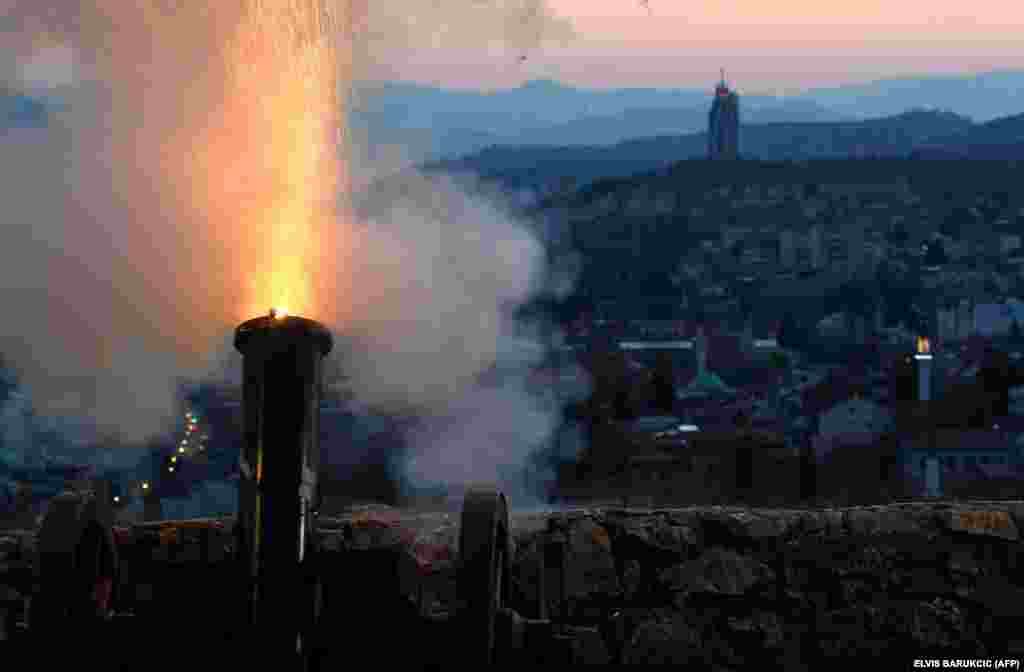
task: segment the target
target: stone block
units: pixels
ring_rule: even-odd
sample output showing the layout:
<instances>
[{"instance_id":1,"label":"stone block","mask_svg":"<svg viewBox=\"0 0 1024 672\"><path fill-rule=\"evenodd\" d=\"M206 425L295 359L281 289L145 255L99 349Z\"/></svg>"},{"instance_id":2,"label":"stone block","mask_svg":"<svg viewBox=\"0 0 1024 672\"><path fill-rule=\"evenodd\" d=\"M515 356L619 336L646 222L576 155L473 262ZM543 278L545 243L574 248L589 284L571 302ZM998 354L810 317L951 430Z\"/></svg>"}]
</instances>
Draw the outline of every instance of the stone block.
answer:
<instances>
[{"instance_id":1,"label":"stone block","mask_svg":"<svg viewBox=\"0 0 1024 672\"><path fill-rule=\"evenodd\" d=\"M1013 516L1007 510L958 507L945 512L941 518L949 530L956 532L964 532L974 535L996 537L1013 541L1019 541L1019 532Z\"/></svg>"},{"instance_id":2,"label":"stone block","mask_svg":"<svg viewBox=\"0 0 1024 672\"><path fill-rule=\"evenodd\" d=\"M741 555L729 550L717 547L709 549L697 559L676 565L662 572L660 580L668 590L687 593L707 593L738 596L746 593L758 585L774 581L776 575L772 569L748 556Z\"/></svg>"},{"instance_id":3,"label":"stone block","mask_svg":"<svg viewBox=\"0 0 1024 672\"><path fill-rule=\"evenodd\" d=\"M620 590L617 570L612 552L610 536L604 527L589 519L583 519L574 522L569 531L567 553L567 595L577 596L603 592L614 593Z\"/></svg>"},{"instance_id":4,"label":"stone block","mask_svg":"<svg viewBox=\"0 0 1024 672\"><path fill-rule=\"evenodd\" d=\"M758 541L766 539L777 539L785 536L792 530L796 528L800 518L795 514L773 511L752 513L744 511L731 511L718 514L709 514L704 520L717 522L722 525L733 535L741 541Z\"/></svg>"},{"instance_id":5,"label":"stone block","mask_svg":"<svg viewBox=\"0 0 1024 672\"><path fill-rule=\"evenodd\" d=\"M846 525L851 534L874 535L880 535L898 533L921 534L930 523L930 515L896 507L870 507L872 508L852 509L846 512Z\"/></svg>"},{"instance_id":6,"label":"stone block","mask_svg":"<svg viewBox=\"0 0 1024 672\"><path fill-rule=\"evenodd\" d=\"M679 618L667 621L652 621L640 624L623 652L623 662L627 664L694 666L701 667L709 662L702 644L700 633Z\"/></svg>"}]
</instances>

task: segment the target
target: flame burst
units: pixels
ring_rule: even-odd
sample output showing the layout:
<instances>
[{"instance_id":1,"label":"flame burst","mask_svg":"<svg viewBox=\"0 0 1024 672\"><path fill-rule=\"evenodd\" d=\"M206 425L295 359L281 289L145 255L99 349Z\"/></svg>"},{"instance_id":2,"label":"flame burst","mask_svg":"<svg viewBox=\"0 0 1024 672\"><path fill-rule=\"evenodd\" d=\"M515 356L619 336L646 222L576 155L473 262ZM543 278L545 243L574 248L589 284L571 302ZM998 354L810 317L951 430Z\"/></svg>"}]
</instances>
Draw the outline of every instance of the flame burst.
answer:
<instances>
[{"instance_id":1,"label":"flame burst","mask_svg":"<svg viewBox=\"0 0 1024 672\"><path fill-rule=\"evenodd\" d=\"M252 0L223 52L228 77L225 104L219 115L227 127L215 130L203 145L205 155L199 162L221 211L235 213L241 266L248 275L243 279L236 319L243 320L265 312L267 305L288 306L292 314L323 315L330 291L327 282L337 212L336 201L343 180L338 144L341 137L341 97L339 90L345 73L337 38L342 33L337 9L345 4L313 0Z\"/></svg>"}]
</instances>

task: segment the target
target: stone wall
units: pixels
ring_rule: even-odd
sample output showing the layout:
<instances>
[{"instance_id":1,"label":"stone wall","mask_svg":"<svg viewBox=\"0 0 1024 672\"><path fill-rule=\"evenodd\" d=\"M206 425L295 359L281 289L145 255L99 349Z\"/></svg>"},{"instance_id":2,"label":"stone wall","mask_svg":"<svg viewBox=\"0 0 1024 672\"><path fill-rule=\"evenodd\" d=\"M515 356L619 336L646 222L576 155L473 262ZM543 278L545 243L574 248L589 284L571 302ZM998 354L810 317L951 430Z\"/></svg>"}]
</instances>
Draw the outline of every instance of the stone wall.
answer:
<instances>
[{"instance_id":1,"label":"stone wall","mask_svg":"<svg viewBox=\"0 0 1024 672\"><path fill-rule=\"evenodd\" d=\"M575 626L591 662L698 664L703 669L817 669L844 655L909 667L913 658L1022 656L1024 639L1016 625L1024 614L1024 550L1018 534L1024 503L932 503L824 510L765 510L722 507L658 510L593 509L554 514L514 516L513 608L530 617L538 616L537 585L548 540L565 537L567 551L564 593L551 569L545 569L547 613ZM402 547L410 568L403 575L402 590L415 597L424 611L446 610L454 597L452 575L457 551L454 520L390 513L391 518L363 511L347 521L335 520L337 534L327 533L324 544L331 550Z\"/></svg>"},{"instance_id":2,"label":"stone wall","mask_svg":"<svg viewBox=\"0 0 1024 672\"><path fill-rule=\"evenodd\" d=\"M512 607L525 616L537 617L544 611L571 632L579 663L691 663L703 669L818 669L843 657L909 667L913 658L1023 656L1024 638L1015 626L1024 614L1024 550L1020 538L1024 502L922 502L858 508L789 510L710 506L659 510L594 508L556 513L513 514ZM453 610L458 514L421 513L374 506L319 520L328 582L328 611L358 627L370 620L359 604L371 604L390 624L389 637L404 637L393 628L410 628L417 618L395 618L396 597L427 619ZM152 549L151 561L181 563L204 555L162 545L190 543L191 535L165 535L162 541L137 547ZM0 567L24 555L31 541L11 536L1 545ZM224 534L205 553L218 556L229 551L230 535ZM564 563L552 561L552 542L564 541ZM540 608L538 584L543 572L545 605Z\"/></svg>"}]
</instances>

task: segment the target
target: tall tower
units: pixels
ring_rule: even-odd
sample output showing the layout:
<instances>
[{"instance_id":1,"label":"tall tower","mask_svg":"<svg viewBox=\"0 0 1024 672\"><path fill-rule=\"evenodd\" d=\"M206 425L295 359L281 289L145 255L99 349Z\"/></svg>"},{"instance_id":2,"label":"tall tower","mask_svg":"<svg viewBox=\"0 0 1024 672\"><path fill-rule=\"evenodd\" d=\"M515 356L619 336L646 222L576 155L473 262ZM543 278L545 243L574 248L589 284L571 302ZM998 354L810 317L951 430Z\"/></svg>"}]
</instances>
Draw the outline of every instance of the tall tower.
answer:
<instances>
[{"instance_id":1,"label":"tall tower","mask_svg":"<svg viewBox=\"0 0 1024 672\"><path fill-rule=\"evenodd\" d=\"M738 157L739 151L739 99L737 94L728 87L723 68L720 81L717 86L709 115L708 140L708 153L710 159L734 159Z\"/></svg>"}]
</instances>

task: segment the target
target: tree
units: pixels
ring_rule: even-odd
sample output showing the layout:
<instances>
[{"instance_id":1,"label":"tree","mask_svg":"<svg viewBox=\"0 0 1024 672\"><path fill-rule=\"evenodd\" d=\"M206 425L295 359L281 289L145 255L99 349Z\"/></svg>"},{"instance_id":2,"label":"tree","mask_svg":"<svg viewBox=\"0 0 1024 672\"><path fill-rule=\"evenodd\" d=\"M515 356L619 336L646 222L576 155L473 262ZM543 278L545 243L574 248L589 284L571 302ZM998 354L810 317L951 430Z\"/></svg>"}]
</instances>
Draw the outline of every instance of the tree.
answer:
<instances>
[{"instance_id":1,"label":"tree","mask_svg":"<svg viewBox=\"0 0 1024 672\"><path fill-rule=\"evenodd\" d=\"M632 416L631 387L624 355L615 348L604 348L591 358L589 369L593 383L589 406L592 424L610 415L618 419L627 419Z\"/></svg>"},{"instance_id":2,"label":"tree","mask_svg":"<svg viewBox=\"0 0 1024 672\"><path fill-rule=\"evenodd\" d=\"M872 311L877 292L870 290L861 283L844 283L839 289L835 298L839 309L857 315L868 317Z\"/></svg>"},{"instance_id":3,"label":"tree","mask_svg":"<svg viewBox=\"0 0 1024 672\"><path fill-rule=\"evenodd\" d=\"M1024 342L1024 333L1018 320L1014 319L1011 325L1009 337L1011 343L1018 345Z\"/></svg>"},{"instance_id":4,"label":"tree","mask_svg":"<svg viewBox=\"0 0 1024 672\"><path fill-rule=\"evenodd\" d=\"M737 260L741 259L745 248L745 243L741 240L737 240L730 246L729 250L731 255Z\"/></svg>"},{"instance_id":5,"label":"tree","mask_svg":"<svg viewBox=\"0 0 1024 672\"><path fill-rule=\"evenodd\" d=\"M918 397L916 368L910 355L900 358L894 363L889 372L889 398L893 405L898 406L915 401Z\"/></svg>"},{"instance_id":6,"label":"tree","mask_svg":"<svg viewBox=\"0 0 1024 672\"><path fill-rule=\"evenodd\" d=\"M800 349L805 346L807 340L806 335L797 323L794 315L791 311L787 311L783 316L777 335L777 340L780 346L789 349Z\"/></svg>"},{"instance_id":7,"label":"tree","mask_svg":"<svg viewBox=\"0 0 1024 672\"><path fill-rule=\"evenodd\" d=\"M1012 199L1011 195L1008 191L1002 190L991 193L992 199L995 203L996 207L1003 211L1007 210L1010 206Z\"/></svg>"},{"instance_id":8,"label":"tree","mask_svg":"<svg viewBox=\"0 0 1024 672\"><path fill-rule=\"evenodd\" d=\"M948 263L948 259L943 243L937 239L927 244L926 252L924 258L924 262L926 266L940 266Z\"/></svg>"},{"instance_id":9,"label":"tree","mask_svg":"<svg viewBox=\"0 0 1024 672\"><path fill-rule=\"evenodd\" d=\"M916 333L924 336L928 330L928 321L924 311L921 307L916 304L912 304L907 315L906 324L907 328Z\"/></svg>"},{"instance_id":10,"label":"tree","mask_svg":"<svg viewBox=\"0 0 1024 672\"><path fill-rule=\"evenodd\" d=\"M975 222L975 218L970 209L965 206L954 206L948 213L941 224L939 229L942 234L955 239L961 238L965 230L969 229Z\"/></svg>"},{"instance_id":11,"label":"tree","mask_svg":"<svg viewBox=\"0 0 1024 672\"><path fill-rule=\"evenodd\" d=\"M675 409L675 382L673 362L669 354L661 351L657 357L651 383L654 406L658 412L669 414L673 413Z\"/></svg>"},{"instance_id":12,"label":"tree","mask_svg":"<svg viewBox=\"0 0 1024 672\"><path fill-rule=\"evenodd\" d=\"M988 397L991 416L1004 416L1009 415L1009 390L1011 383L1011 370L1010 361L1007 353L1001 350L991 349L986 353L978 374L978 381L982 387L982 392Z\"/></svg>"},{"instance_id":13,"label":"tree","mask_svg":"<svg viewBox=\"0 0 1024 672\"><path fill-rule=\"evenodd\" d=\"M889 230L886 234L886 238L887 242L893 245L900 245L905 243L909 238L909 232L901 225L896 225L889 229Z\"/></svg>"},{"instance_id":14,"label":"tree","mask_svg":"<svg viewBox=\"0 0 1024 672\"><path fill-rule=\"evenodd\" d=\"M787 370L790 364L789 357L784 353L775 351L771 353L769 359L770 362L773 367L781 371Z\"/></svg>"}]
</instances>

